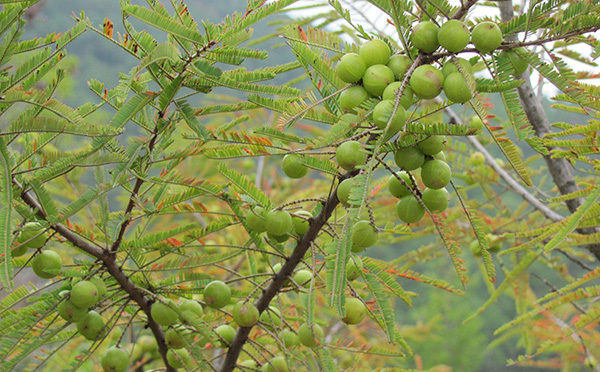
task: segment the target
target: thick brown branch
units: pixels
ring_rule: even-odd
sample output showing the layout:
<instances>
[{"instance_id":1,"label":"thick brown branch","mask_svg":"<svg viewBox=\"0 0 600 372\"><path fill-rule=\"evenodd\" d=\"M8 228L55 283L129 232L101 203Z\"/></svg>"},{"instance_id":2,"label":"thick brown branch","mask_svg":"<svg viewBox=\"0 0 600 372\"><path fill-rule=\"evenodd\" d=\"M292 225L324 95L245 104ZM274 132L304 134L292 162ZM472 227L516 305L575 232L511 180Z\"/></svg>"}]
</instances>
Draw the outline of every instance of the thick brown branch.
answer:
<instances>
[{"instance_id":1,"label":"thick brown branch","mask_svg":"<svg viewBox=\"0 0 600 372\"><path fill-rule=\"evenodd\" d=\"M535 94L527 71L517 77L525 81L518 89L519 96L528 119L534 129L536 135L543 138L546 134L551 133L551 128L549 119L544 109L540 98L535 95ZM544 158L554 182L557 186L560 193L564 195L578 191L579 188L571 171L571 166L567 160L563 158L552 158L551 155L545 155ZM509 22L513 17L513 12L512 1L504 1L499 3L501 12L502 22ZM580 207L583 202L583 198L576 198L566 201L567 207L572 214ZM590 244L585 247L600 260L600 244ZM599 232L596 228L581 228L576 230L582 234L589 234ZM516 35L510 35L507 39L510 41L516 41ZM547 149L552 152L552 147Z\"/></svg>"}]
</instances>

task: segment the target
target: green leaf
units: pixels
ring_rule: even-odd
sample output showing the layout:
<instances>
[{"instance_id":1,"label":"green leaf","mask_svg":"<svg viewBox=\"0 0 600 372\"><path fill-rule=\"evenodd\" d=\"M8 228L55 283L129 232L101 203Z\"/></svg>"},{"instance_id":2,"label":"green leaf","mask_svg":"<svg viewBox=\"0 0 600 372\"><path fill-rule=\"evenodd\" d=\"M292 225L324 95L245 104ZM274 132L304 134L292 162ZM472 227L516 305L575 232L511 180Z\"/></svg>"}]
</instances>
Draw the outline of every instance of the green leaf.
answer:
<instances>
[{"instance_id":1,"label":"green leaf","mask_svg":"<svg viewBox=\"0 0 600 372\"><path fill-rule=\"evenodd\" d=\"M12 275L12 261L10 249L12 238L11 229L12 213L12 184L11 169L8 151L4 141L0 136L0 227L0 280L5 288L11 291L12 287L11 277Z\"/></svg>"},{"instance_id":2,"label":"green leaf","mask_svg":"<svg viewBox=\"0 0 600 372\"><path fill-rule=\"evenodd\" d=\"M219 171L237 187L262 206L269 207L272 205L272 202L268 196L267 196L246 177L240 173L224 164L218 164L217 167Z\"/></svg>"},{"instance_id":3,"label":"green leaf","mask_svg":"<svg viewBox=\"0 0 600 372\"><path fill-rule=\"evenodd\" d=\"M138 72L147 67L157 62L167 60L173 63L175 63L180 60L178 47L170 42L166 42L158 45L145 57L142 60L140 64L137 68Z\"/></svg>"}]
</instances>

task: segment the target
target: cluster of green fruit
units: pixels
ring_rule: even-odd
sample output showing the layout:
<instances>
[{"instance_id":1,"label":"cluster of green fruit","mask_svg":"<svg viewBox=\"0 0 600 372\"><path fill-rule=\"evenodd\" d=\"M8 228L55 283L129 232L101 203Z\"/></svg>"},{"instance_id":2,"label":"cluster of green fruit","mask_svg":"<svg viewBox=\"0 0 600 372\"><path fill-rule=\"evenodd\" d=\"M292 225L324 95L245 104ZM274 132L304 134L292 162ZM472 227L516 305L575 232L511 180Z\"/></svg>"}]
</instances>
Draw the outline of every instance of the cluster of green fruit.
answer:
<instances>
[{"instance_id":1,"label":"cluster of green fruit","mask_svg":"<svg viewBox=\"0 0 600 372\"><path fill-rule=\"evenodd\" d=\"M38 250L42 248L46 242L47 238L42 225L38 222L28 222L23 225L21 230L15 239L15 245L11 251L11 257L18 257L26 254L30 248ZM60 255L56 252L49 249L45 249L35 256L31 263L32 269L37 276L44 279L50 279L60 274L62 267L62 260Z\"/></svg>"}]
</instances>

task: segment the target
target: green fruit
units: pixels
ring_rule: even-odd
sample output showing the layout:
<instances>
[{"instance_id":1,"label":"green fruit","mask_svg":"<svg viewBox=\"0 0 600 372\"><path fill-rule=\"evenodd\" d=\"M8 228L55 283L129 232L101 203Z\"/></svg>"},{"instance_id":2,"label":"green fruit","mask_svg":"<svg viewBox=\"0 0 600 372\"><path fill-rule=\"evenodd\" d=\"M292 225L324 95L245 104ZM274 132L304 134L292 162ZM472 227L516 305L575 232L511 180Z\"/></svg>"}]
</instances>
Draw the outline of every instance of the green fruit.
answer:
<instances>
[{"instance_id":1,"label":"green fruit","mask_svg":"<svg viewBox=\"0 0 600 372\"><path fill-rule=\"evenodd\" d=\"M448 164L440 160L435 159L428 162L423 165L421 173L421 178L425 186L432 189L440 189L446 186L450 181L452 172Z\"/></svg>"},{"instance_id":2,"label":"green fruit","mask_svg":"<svg viewBox=\"0 0 600 372\"><path fill-rule=\"evenodd\" d=\"M474 256L481 256L481 248L479 243L478 240L473 240L470 244L469 246L470 250Z\"/></svg>"},{"instance_id":3,"label":"green fruit","mask_svg":"<svg viewBox=\"0 0 600 372\"><path fill-rule=\"evenodd\" d=\"M37 222L29 222L24 224L21 231L15 240L18 243L27 247L27 249L31 248L38 249L42 247L46 241L46 234L43 233L43 228L41 224Z\"/></svg>"},{"instance_id":4,"label":"green fruit","mask_svg":"<svg viewBox=\"0 0 600 372\"><path fill-rule=\"evenodd\" d=\"M101 315L94 311L89 311L80 321L76 323L77 329L80 334L87 339L91 341L94 341L100 338L105 325Z\"/></svg>"},{"instance_id":5,"label":"green fruit","mask_svg":"<svg viewBox=\"0 0 600 372\"><path fill-rule=\"evenodd\" d=\"M431 53L436 50L439 46L438 37L439 27L431 21L423 21L418 24L414 27L410 36L410 40L413 46L425 53Z\"/></svg>"},{"instance_id":6,"label":"green fruit","mask_svg":"<svg viewBox=\"0 0 600 372\"><path fill-rule=\"evenodd\" d=\"M94 276L95 277L90 278L90 280L96 287L98 291L99 298L101 298L106 294L107 290L106 284L102 278Z\"/></svg>"},{"instance_id":7,"label":"green fruit","mask_svg":"<svg viewBox=\"0 0 600 372\"><path fill-rule=\"evenodd\" d=\"M468 101L472 98L472 94L470 90L468 82L465 79L459 72L454 72L456 73L452 73L445 78L443 86L444 92L447 98L451 101L455 103L464 103Z\"/></svg>"},{"instance_id":8,"label":"green fruit","mask_svg":"<svg viewBox=\"0 0 600 372\"><path fill-rule=\"evenodd\" d=\"M158 351L158 346L156 341L154 337L147 335L143 335L138 338L137 343L141 348L143 352L148 353L152 353Z\"/></svg>"},{"instance_id":9,"label":"green fruit","mask_svg":"<svg viewBox=\"0 0 600 372\"><path fill-rule=\"evenodd\" d=\"M367 67L380 64L382 65L386 65L390 59L391 51L387 44L383 41L379 39L373 39L368 41L361 45L359 50L359 54L365 62Z\"/></svg>"},{"instance_id":10,"label":"green fruit","mask_svg":"<svg viewBox=\"0 0 600 372\"><path fill-rule=\"evenodd\" d=\"M264 215L264 208L258 206L251 210L246 214L246 223L249 229L254 231L258 233L266 232L266 227Z\"/></svg>"},{"instance_id":11,"label":"green fruit","mask_svg":"<svg viewBox=\"0 0 600 372\"><path fill-rule=\"evenodd\" d=\"M348 170L354 170L356 166L359 166L364 164L366 160L367 156L366 152L362 148L360 142L351 140L353 141L346 141L339 145L336 151L336 159L338 163L343 169Z\"/></svg>"},{"instance_id":12,"label":"green fruit","mask_svg":"<svg viewBox=\"0 0 600 372\"><path fill-rule=\"evenodd\" d=\"M425 209L413 195L409 195L404 197L399 200L396 206L396 211L399 218L405 223L415 223L421 220L425 213Z\"/></svg>"},{"instance_id":13,"label":"green fruit","mask_svg":"<svg viewBox=\"0 0 600 372\"><path fill-rule=\"evenodd\" d=\"M438 153L433 155L433 159L437 159L439 160L446 161L446 156L444 152L442 151L441 151Z\"/></svg>"},{"instance_id":14,"label":"green fruit","mask_svg":"<svg viewBox=\"0 0 600 372\"><path fill-rule=\"evenodd\" d=\"M253 303L245 301L240 301L234 306L232 314L233 319L236 324L241 327L250 327L254 325L258 322L259 318L259 311Z\"/></svg>"},{"instance_id":15,"label":"green fruit","mask_svg":"<svg viewBox=\"0 0 600 372\"><path fill-rule=\"evenodd\" d=\"M485 162L485 157L483 153L479 152L473 152L469 158L469 161L470 165L475 166L479 166L484 164Z\"/></svg>"},{"instance_id":16,"label":"green fruit","mask_svg":"<svg viewBox=\"0 0 600 372\"><path fill-rule=\"evenodd\" d=\"M369 94L363 86L357 85L349 88L340 93L339 98L339 102L340 108L346 111L350 111L361 105L363 102L369 98Z\"/></svg>"},{"instance_id":17,"label":"green fruit","mask_svg":"<svg viewBox=\"0 0 600 372\"><path fill-rule=\"evenodd\" d=\"M99 292L96 286L93 282L87 280L83 280L78 282L72 287L70 295L70 300L74 306L81 308L87 309L91 307L95 306L99 299Z\"/></svg>"},{"instance_id":18,"label":"green fruit","mask_svg":"<svg viewBox=\"0 0 600 372\"><path fill-rule=\"evenodd\" d=\"M445 188L435 189L426 188L422 194L422 200L426 207L433 213L440 213L444 211L448 206L449 200L449 196L448 192Z\"/></svg>"},{"instance_id":19,"label":"green fruit","mask_svg":"<svg viewBox=\"0 0 600 372\"><path fill-rule=\"evenodd\" d=\"M380 129L385 129L389 121L394 110L394 101L390 100L383 100L378 103L375 107L373 113L373 120L376 126ZM386 133L393 135L400 131L403 127L406 121L406 114L405 110L402 105L399 105Z\"/></svg>"},{"instance_id":20,"label":"green fruit","mask_svg":"<svg viewBox=\"0 0 600 372\"><path fill-rule=\"evenodd\" d=\"M366 71L363 80L363 85L366 91L370 94L374 96L381 96L386 87L390 84L395 81L394 74L391 69L386 66L382 64L378 64L369 67Z\"/></svg>"},{"instance_id":21,"label":"green fruit","mask_svg":"<svg viewBox=\"0 0 600 372\"><path fill-rule=\"evenodd\" d=\"M141 347L140 345L136 343L137 344L129 344L127 349L129 353L131 362L132 361L138 361L143 356L143 352Z\"/></svg>"},{"instance_id":22,"label":"green fruit","mask_svg":"<svg viewBox=\"0 0 600 372\"><path fill-rule=\"evenodd\" d=\"M363 58L359 55L355 53L347 53L340 59L336 67L336 72L339 78L343 81L347 83L355 83L359 81L363 76L366 70L367 66Z\"/></svg>"},{"instance_id":23,"label":"green fruit","mask_svg":"<svg viewBox=\"0 0 600 372\"><path fill-rule=\"evenodd\" d=\"M180 349L184 348L187 344L187 341L183 334L179 332L175 329L174 328L170 328L166 331L165 336L165 341L168 347L172 349Z\"/></svg>"},{"instance_id":24,"label":"green fruit","mask_svg":"<svg viewBox=\"0 0 600 372\"><path fill-rule=\"evenodd\" d=\"M260 322L264 323L267 329L279 328L281 324L281 314L279 310L275 307L269 306L269 308L264 310L260 315L259 320Z\"/></svg>"},{"instance_id":25,"label":"green fruit","mask_svg":"<svg viewBox=\"0 0 600 372\"><path fill-rule=\"evenodd\" d=\"M160 325L167 327L172 325L178 320L179 316L177 312L171 308L176 308L175 302L170 299L164 299L165 303L157 301L152 304L151 311L151 316L153 320Z\"/></svg>"},{"instance_id":26,"label":"green fruit","mask_svg":"<svg viewBox=\"0 0 600 372\"><path fill-rule=\"evenodd\" d=\"M180 321L185 323L187 318L189 320L197 320L202 317L204 312L201 304L194 300L188 299L183 299L178 305L178 309L181 313L180 317Z\"/></svg>"},{"instance_id":27,"label":"green fruit","mask_svg":"<svg viewBox=\"0 0 600 372\"><path fill-rule=\"evenodd\" d=\"M514 70L514 75L519 75L525 72L529 66L528 62L519 55L515 51L521 51L522 53L526 53L526 49L522 47L514 48L514 51L503 51L499 54L509 60Z\"/></svg>"},{"instance_id":28,"label":"green fruit","mask_svg":"<svg viewBox=\"0 0 600 372\"><path fill-rule=\"evenodd\" d=\"M203 294L205 303L210 307L216 309L221 308L229 303L231 296L231 290L229 286L225 283L221 281L215 280L208 284L204 289Z\"/></svg>"},{"instance_id":29,"label":"green fruit","mask_svg":"<svg viewBox=\"0 0 600 372\"><path fill-rule=\"evenodd\" d=\"M409 57L402 55L396 55L391 57L387 65L393 72L396 80L402 80L413 62Z\"/></svg>"},{"instance_id":30,"label":"green fruit","mask_svg":"<svg viewBox=\"0 0 600 372\"><path fill-rule=\"evenodd\" d=\"M346 298L345 307L345 317L341 319L344 323L352 325L360 323L364 318L366 314L366 307L362 301L357 298L352 297L350 298Z\"/></svg>"},{"instance_id":31,"label":"green fruit","mask_svg":"<svg viewBox=\"0 0 600 372\"><path fill-rule=\"evenodd\" d=\"M303 160L301 156L296 154L289 154L284 156L282 163L282 168L285 174L289 177L294 179L298 179L303 177L307 174L308 170L303 164L304 164Z\"/></svg>"},{"instance_id":32,"label":"green fruit","mask_svg":"<svg viewBox=\"0 0 600 372\"><path fill-rule=\"evenodd\" d=\"M477 50L483 53L488 53L493 51L501 45L503 37L502 32L496 23L490 21L486 21L478 24L473 28L471 36L471 41L475 46Z\"/></svg>"},{"instance_id":33,"label":"green fruit","mask_svg":"<svg viewBox=\"0 0 600 372\"><path fill-rule=\"evenodd\" d=\"M417 146L422 153L426 155L434 155L444 150L445 146L445 140L444 136L439 136L433 135L418 143Z\"/></svg>"},{"instance_id":34,"label":"green fruit","mask_svg":"<svg viewBox=\"0 0 600 372\"><path fill-rule=\"evenodd\" d=\"M423 99L433 99L439 95L443 86L444 80L443 74L435 67L431 65L422 65L416 68L410 79L410 84L414 94Z\"/></svg>"},{"instance_id":35,"label":"green fruit","mask_svg":"<svg viewBox=\"0 0 600 372\"><path fill-rule=\"evenodd\" d=\"M445 79L449 75L456 72L460 73L456 63L455 64L453 60L449 60L443 64L441 72ZM465 59L461 58L457 58L458 63L463 71L463 72L472 75L473 73L473 68L469 61Z\"/></svg>"},{"instance_id":36,"label":"green fruit","mask_svg":"<svg viewBox=\"0 0 600 372\"><path fill-rule=\"evenodd\" d=\"M298 329L298 333L299 341L305 346L312 348L317 346L317 340L322 338L324 335L323 329L317 324L313 324L312 329L306 324L302 324Z\"/></svg>"},{"instance_id":37,"label":"green fruit","mask_svg":"<svg viewBox=\"0 0 600 372\"><path fill-rule=\"evenodd\" d=\"M310 286L310 281L312 278L312 272L308 270L304 269L300 269L302 270L299 270L294 274L292 278L295 283L302 287L307 288Z\"/></svg>"},{"instance_id":38,"label":"green fruit","mask_svg":"<svg viewBox=\"0 0 600 372\"><path fill-rule=\"evenodd\" d=\"M101 365L105 372L125 372L130 362L128 353L125 349L117 347L112 347L106 350L101 359Z\"/></svg>"},{"instance_id":39,"label":"green fruit","mask_svg":"<svg viewBox=\"0 0 600 372\"><path fill-rule=\"evenodd\" d=\"M223 339L220 341L220 346L224 348L229 346L232 342L235 336L236 332L234 328L231 325L225 324L216 328L215 331L219 336L219 337Z\"/></svg>"},{"instance_id":40,"label":"green fruit","mask_svg":"<svg viewBox=\"0 0 600 372\"><path fill-rule=\"evenodd\" d=\"M347 280L351 281L361 277L361 273L363 269L363 264L362 260L359 256L353 255L352 254L348 260L346 267L346 276Z\"/></svg>"},{"instance_id":41,"label":"green fruit","mask_svg":"<svg viewBox=\"0 0 600 372\"><path fill-rule=\"evenodd\" d=\"M353 206L349 203L349 198L351 189L353 185L353 180L350 178L342 181L338 186L336 192L337 197L341 204L348 208Z\"/></svg>"},{"instance_id":42,"label":"green fruit","mask_svg":"<svg viewBox=\"0 0 600 372\"><path fill-rule=\"evenodd\" d=\"M257 363L253 360L249 359L249 360L244 361L240 363L240 366L245 367L257 369L258 367Z\"/></svg>"},{"instance_id":43,"label":"green fruit","mask_svg":"<svg viewBox=\"0 0 600 372\"><path fill-rule=\"evenodd\" d=\"M275 236L279 236L287 234L291 232L293 225L292 217L289 212L282 210L272 210L267 213L266 220L266 228L268 233Z\"/></svg>"},{"instance_id":44,"label":"green fruit","mask_svg":"<svg viewBox=\"0 0 600 372\"><path fill-rule=\"evenodd\" d=\"M277 243L284 243L288 241L290 237L290 235L288 234L279 235L275 235L268 233L267 232L267 236L269 240L273 243L273 241Z\"/></svg>"},{"instance_id":45,"label":"green fruit","mask_svg":"<svg viewBox=\"0 0 600 372\"><path fill-rule=\"evenodd\" d=\"M186 349L176 349L178 350L169 349L167 352L167 361L170 366L177 369L187 366L191 365L192 359L189 353Z\"/></svg>"},{"instance_id":46,"label":"green fruit","mask_svg":"<svg viewBox=\"0 0 600 372\"><path fill-rule=\"evenodd\" d=\"M414 97L412 89L407 84L400 99L401 105L406 109L410 108L414 102ZM394 101L396 97L396 92L400 87L402 83L400 82L394 82L386 87L382 96L383 100L390 100Z\"/></svg>"},{"instance_id":47,"label":"green fruit","mask_svg":"<svg viewBox=\"0 0 600 372\"><path fill-rule=\"evenodd\" d=\"M35 256L32 262L32 267L35 274L39 277L45 279L49 279L54 277L60 274L62 265L62 260L59 254L54 251L46 249L41 253Z\"/></svg>"},{"instance_id":48,"label":"green fruit","mask_svg":"<svg viewBox=\"0 0 600 372\"><path fill-rule=\"evenodd\" d=\"M477 116L472 116L470 119L468 124L470 128L477 129L483 129L484 125L483 121Z\"/></svg>"},{"instance_id":49,"label":"green fruit","mask_svg":"<svg viewBox=\"0 0 600 372\"><path fill-rule=\"evenodd\" d=\"M302 237L308 230L310 226L309 219L313 216L309 212L303 211L297 211L295 216L292 217L293 227L295 233L298 237ZM307 219L299 217L301 215Z\"/></svg>"},{"instance_id":50,"label":"green fruit","mask_svg":"<svg viewBox=\"0 0 600 372\"><path fill-rule=\"evenodd\" d=\"M489 248L487 249L491 252L498 252L501 250L502 244L501 240L497 235L491 234L487 234L486 236L489 243Z\"/></svg>"},{"instance_id":51,"label":"green fruit","mask_svg":"<svg viewBox=\"0 0 600 372\"><path fill-rule=\"evenodd\" d=\"M388 182L388 188L391 194L395 197L400 198L409 195L411 195L411 191L403 184L393 175L391 175ZM407 185L412 188L414 184L408 173L404 171L400 171L395 174L402 179L405 183Z\"/></svg>"},{"instance_id":52,"label":"green fruit","mask_svg":"<svg viewBox=\"0 0 600 372\"><path fill-rule=\"evenodd\" d=\"M470 32L466 25L462 21L456 20L449 20L442 25L439 30L437 35L437 39L440 45L451 53L457 53L463 51L469 42L470 40Z\"/></svg>"},{"instance_id":53,"label":"green fruit","mask_svg":"<svg viewBox=\"0 0 600 372\"><path fill-rule=\"evenodd\" d=\"M15 245L11 250L11 257L18 257L24 255L28 250L28 246L26 245Z\"/></svg>"},{"instance_id":54,"label":"green fruit","mask_svg":"<svg viewBox=\"0 0 600 372\"><path fill-rule=\"evenodd\" d=\"M415 146L411 147L403 148L397 150L394 155L395 161L398 167L406 171L411 171L420 168L424 163L425 159L425 155Z\"/></svg>"},{"instance_id":55,"label":"green fruit","mask_svg":"<svg viewBox=\"0 0 600 372\"><path fill-rule=\"evenodd\" d=\"M354 243L352 243L351 248L351 252L355 253L359 253L365 250L365 247L361 247L357 245Z\"/></svg>"},{"instance_id":56,"label":"green fruit","mask_svg":"<svg viewBox=\"0 0 600 372\"><path fill-rule=\"evenodd\" d=\"M286 360L281 356L277 356L270 359L270 361L266 364L267 366L266 372L288 372L289 370L287 366Z\"/></svg>"},{"instance_id":57,"label":"green fruit","mask_svg":"<svg viewBox=\"0 0 600 372\"><path fill-rule=\"evenodd\" d=\"M369 221L362 220L355 223L352 229L352 242L361 248L366 248L372 246L376 243L378 238L378 234L375 228L371 225Z\"/></svg>"},{"instance_id":58,"label":"green fruit","mask_svg":"<svg viewBox=\"0 0 600 372\"><path fill-rule=\"evenodd\" d=\"M57 307L58 314L67 322L77 322L83 319L88 313L87 309L78 308L72 304L70 300L66 299L59 303Z\"/></svg>"},{"instance_id":59,"label":"green fruit","mask_svg":"<svg viewBox=\"0 0 600 372\"><path fill-rule=\"evenodd\" d=\"M298 345L300 342L297 334L296 334L290 330L286 329L284 329L284 330L280 332L279 337L281 341L286 348L291 348Z\"/></svg>"}]
</instances>

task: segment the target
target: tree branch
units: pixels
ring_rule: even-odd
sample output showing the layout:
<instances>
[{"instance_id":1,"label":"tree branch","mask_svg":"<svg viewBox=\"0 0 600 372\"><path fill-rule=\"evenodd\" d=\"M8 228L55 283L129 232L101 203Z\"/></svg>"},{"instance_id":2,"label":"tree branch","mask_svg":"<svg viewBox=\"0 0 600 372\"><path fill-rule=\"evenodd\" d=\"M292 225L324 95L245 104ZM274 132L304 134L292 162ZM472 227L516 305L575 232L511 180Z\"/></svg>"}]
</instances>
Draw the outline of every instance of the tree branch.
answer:
<instances>
[{"instance_id":1,"label":"tree branch","mask_svg":"<svg viewBox=\"0 0 600 372\"><path fill-rule=\"evenodd\" d=\"M524 80L524 82L517 90L525 112L529 121L533 127L536 135L541 138L551 132L550 122L544 109L540 98L535 95L528 73L526 71L517 78ZM571 166L567 160L563 158L552 158L551 155L543 155L553 180L557 186L560 193L564 195L578 191L579 188L571 171ZM512 1L503 1L499 3L502 21L507 22L513 18L513 10ZM583 203L583 198L575 198L566 201L567 208L573 214ZM600 261L600 244L590 244L585 247ZM576 231L582 234L590 234L600 232L600 230L595 228L578 228ZM517 34L507 36L507 41L516 41ZM553 148L549 147L547 149L551 152Z\"/></svg>"}]
</instances>

